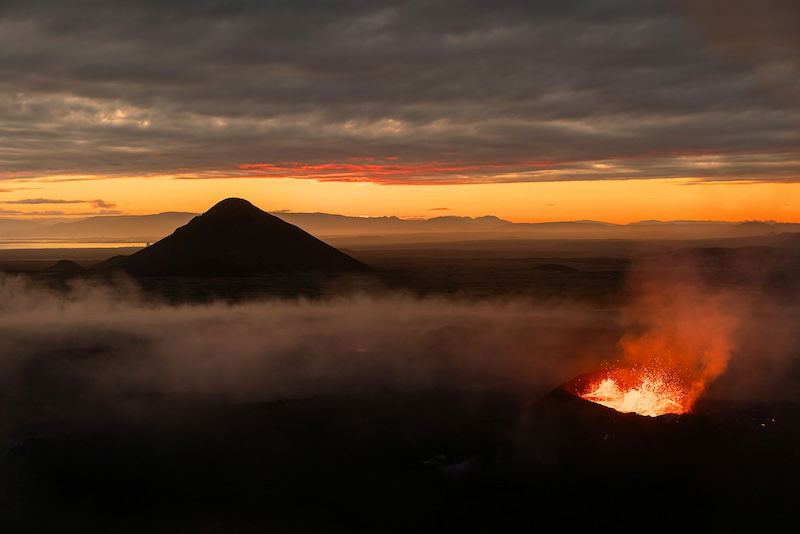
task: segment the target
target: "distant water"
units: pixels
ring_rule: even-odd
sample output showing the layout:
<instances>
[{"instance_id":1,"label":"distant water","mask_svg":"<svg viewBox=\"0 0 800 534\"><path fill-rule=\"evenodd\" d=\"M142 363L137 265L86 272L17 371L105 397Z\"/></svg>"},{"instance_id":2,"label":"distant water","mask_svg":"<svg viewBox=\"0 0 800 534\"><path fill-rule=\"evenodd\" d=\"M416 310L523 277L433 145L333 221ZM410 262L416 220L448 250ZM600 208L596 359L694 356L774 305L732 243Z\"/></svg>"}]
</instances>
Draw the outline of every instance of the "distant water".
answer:
<instances>
[{"instance_id":1,"label":"distant water","mask_svg":"<svg viewBox=\"0 0 800 534\"><path fill-rule=\"evenodd\" d=\"M23 249L34 249L55 248L60 249L65 248L74 249L78 248L82 249L87 248L108 248L131 247L143 247L148 243L142 242L112 242L104 241L100 242L92 241L73 241L45 239L38 240L24 239L12 239L4 238L0 240L0 250Z\"/></svg>"}]
</instances>

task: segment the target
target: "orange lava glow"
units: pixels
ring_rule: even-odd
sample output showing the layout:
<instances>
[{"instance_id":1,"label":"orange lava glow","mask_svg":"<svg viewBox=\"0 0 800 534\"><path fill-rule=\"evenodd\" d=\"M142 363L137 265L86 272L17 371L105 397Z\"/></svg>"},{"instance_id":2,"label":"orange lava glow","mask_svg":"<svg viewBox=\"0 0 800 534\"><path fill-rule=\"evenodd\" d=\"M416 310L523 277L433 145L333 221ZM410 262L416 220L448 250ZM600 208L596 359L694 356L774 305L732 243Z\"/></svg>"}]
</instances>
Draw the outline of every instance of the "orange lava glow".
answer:
<instances>
[{"instance_id":1,"label":"orange lava glow","mask_svg":"<svg viewBox=\"0 0 800 534\"><path fill-rule=\"evenodd\" d=\"M670 372L649 368L621 368L596 373L579 378L573 386L574 393L582 398L624 413L635 413L640 415L654 417L667 414L682 414L690 412L699 391Z\"/></svg>"}]
</instances>

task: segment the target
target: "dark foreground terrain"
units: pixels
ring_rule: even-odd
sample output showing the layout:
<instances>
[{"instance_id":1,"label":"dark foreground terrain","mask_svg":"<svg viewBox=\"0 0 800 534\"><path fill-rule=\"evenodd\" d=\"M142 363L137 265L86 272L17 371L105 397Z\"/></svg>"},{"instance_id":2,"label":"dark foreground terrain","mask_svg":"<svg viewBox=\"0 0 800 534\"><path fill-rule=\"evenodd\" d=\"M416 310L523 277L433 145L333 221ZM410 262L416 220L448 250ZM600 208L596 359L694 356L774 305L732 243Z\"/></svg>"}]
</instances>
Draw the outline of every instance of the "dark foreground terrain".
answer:
<instances>
[{"instance_id":1,"label":"dark foreground terrain","mask_svg":"<svg viewBox=\"0 0 800 534\"><path fill-rule=\"evenodd\" d=\"M394 532L669 531L735 532L775 527L792 515L797 496L800 409L793 405L707 405L693 415L650 418L620 414L557 391L543 399L528 399L497 392L423 391L289 400L251 404L218 404L174 398L118 400L126 409L82 422L80 416L16 444L2 461L3 520L15 532Z\"/></svg>"}]
</instances>

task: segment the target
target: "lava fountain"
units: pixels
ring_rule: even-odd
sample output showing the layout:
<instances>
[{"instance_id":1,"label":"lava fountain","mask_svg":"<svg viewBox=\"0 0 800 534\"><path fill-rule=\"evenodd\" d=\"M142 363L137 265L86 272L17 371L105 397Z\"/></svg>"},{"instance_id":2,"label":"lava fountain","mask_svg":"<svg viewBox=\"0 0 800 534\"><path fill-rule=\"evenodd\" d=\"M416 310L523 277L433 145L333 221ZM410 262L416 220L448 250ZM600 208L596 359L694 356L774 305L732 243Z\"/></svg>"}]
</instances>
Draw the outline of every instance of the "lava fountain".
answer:
<instances>
[{"instance_id":1,"label":"lava fountain","mask_svg":"<svg viewBox=\"0 0 800 534\"><path fill-rule=\"evenodd\" d=\"M689 413L700 391L676 373L669 370L658 369L653 367L629 367L603 370L578 377L566 385L565 389L584 399L613 409L623 413L635 413L640 415L653 417L669 414L682 414Z\"/></svg>"}]
</instances>

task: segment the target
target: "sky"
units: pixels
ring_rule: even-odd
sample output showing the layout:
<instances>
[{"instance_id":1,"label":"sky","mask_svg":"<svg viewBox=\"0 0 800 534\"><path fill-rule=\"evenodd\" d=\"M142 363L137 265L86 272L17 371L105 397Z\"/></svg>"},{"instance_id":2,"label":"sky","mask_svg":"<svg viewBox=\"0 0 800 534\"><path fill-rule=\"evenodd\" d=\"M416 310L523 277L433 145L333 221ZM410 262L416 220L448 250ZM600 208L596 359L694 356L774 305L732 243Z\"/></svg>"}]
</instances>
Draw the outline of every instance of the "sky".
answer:
<instances>
[{"instance_id":1,"label":"sky","mask_svg":"<svg viewBox=\"0 0 800 534\"><path fill-rule=\"evenodd\" d=\"M419 217L490 214L516 221L594 219L620 223L646 219L800 220L800 68L800 3L795 0L624 0L321 1L211 0L75 1L4 0L0 2L0 217L53 217L205 210L223 197L241 196L268 210L315 211L353 215Z\"/></svg>"}]
</instances>

